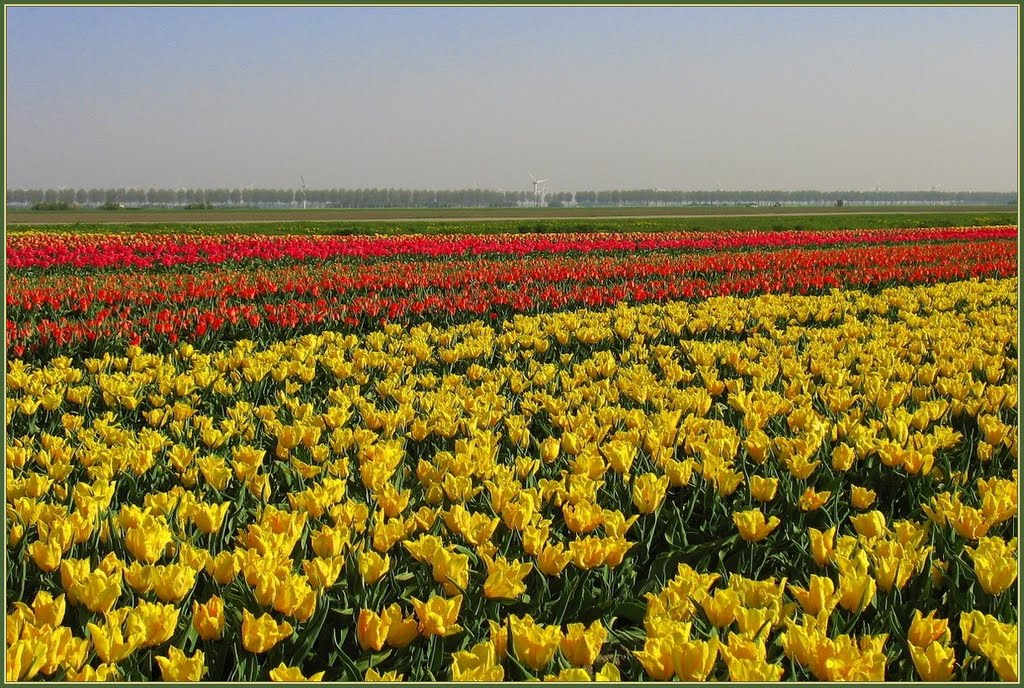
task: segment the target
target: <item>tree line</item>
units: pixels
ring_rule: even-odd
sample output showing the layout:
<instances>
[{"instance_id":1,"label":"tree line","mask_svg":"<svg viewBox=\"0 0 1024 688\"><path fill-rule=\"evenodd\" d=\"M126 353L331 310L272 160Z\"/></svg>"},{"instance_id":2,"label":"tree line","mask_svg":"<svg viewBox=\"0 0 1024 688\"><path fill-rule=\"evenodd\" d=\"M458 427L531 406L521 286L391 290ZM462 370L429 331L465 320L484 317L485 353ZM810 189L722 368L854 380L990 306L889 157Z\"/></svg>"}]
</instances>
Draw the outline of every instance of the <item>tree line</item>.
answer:
<instances>
[{"instance_id":1,"label":"tree line","mask_svg":"<svg viewBox=\"0 0 1024 688\"><path fill-rule=\"evenodd\" d=\"M510 208L540 205L551 207L608 207L702 205L835 205L840 203L854 205L922 205L926 204L999 205L1017 204L1017 192L936 191L769 191L677 191L656 189L550 192L535 196L532 190L515 191L483 189L435 190L380 188L352 189L289 189L249 188L239 189L73 188L29 189L7 189L6 203L10 207L67 208L173 207L182 208L238 207L271 208L301 207L314 208Z\"/></svg>"}]
</instances>

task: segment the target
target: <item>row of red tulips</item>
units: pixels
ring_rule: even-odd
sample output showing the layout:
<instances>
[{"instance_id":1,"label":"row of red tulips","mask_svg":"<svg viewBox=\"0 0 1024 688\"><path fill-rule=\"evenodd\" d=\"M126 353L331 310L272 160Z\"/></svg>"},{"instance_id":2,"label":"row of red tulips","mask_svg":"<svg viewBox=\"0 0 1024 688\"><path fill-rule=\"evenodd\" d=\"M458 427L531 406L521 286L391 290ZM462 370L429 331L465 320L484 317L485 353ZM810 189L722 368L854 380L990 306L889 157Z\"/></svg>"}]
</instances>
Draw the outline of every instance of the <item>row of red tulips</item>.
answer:
<instances>
[{"instance_id":1,"label":"row of red tulips","mask_svg":"<svg viewBox=\"0 0 1024 688\"><path fill-rule=\"evenodd\" d=\"M28 275L14 273L8 280L7 307L12 310L87 314L99 306L130 305L147 310L157 304L192 304L205 300L232 303L278 298L348 296L359 294L411 292L497 286L526 288L562 282L602 284L659 279L711 279L725 274L760 273L775 269L813 271L825 276L843 269L892 268L909 265L954 264L981 266L1013 256L1014 247L1006 240L935 244L923 244L761 252L722 252L707 254L683 254L647 253L628 256L541 256L518 259L481 259L419 262L413 271L407 261L391 261L353 266L334 264L269 266L246 270L222 268L197 272L127 273Z\"/></svg>"},{"instance_id":2,"label":"row of red tulips","mask_svg":"<svg viewBox=\"0 0 1024 688\"><path fill-rule=\"evenodd\" d=\"M321 260L341 258L369 259L401 256L446 257L473 255L511 255L642 251L657 250L702 251L730 249L762 249L874 243L885 244L930 241L958 241L1016 238L1017 227L970 227L962 228L853 230L823 232L787 231L572 234L405 236L341 236L181 235L26 234L9 237L7 247L8 269L76 267L81 268L144 268L223 263L253 260Z\"/></svg>"},{"instance_id":3,"label":"row of red tulips","mask_svg":"<svg viewBox=\"0 0 1024 688\"><path fill-rule=\"evenodd\" d=\"M80 279L69 276L46 278L46 287L32 288L34 278L16 279L9 283L7 343L17 357L35 358L98 351L127 342L158 350L182 341L203 342L274 338L327 328L364 328L383 321L402 322L487 317L580 307L604 307L621 301L644 302L777 292L814 293L834 288L858 288L1016 275L1016 245L1008 240L969 243L720 254L704 256L637 256L631 261L595 256L549 258L513 261L417 264L414 272L407 263L386 263L360 270L350 275L345 266L325 267L304 278L296 266L244 281L246 288L215 270L201 286L183 279L181 289L157 283L151 290L133 292L134 285L90 292ZM69 303L58 296L62 279L71 283Z\"/></svg>"}]
</instances>

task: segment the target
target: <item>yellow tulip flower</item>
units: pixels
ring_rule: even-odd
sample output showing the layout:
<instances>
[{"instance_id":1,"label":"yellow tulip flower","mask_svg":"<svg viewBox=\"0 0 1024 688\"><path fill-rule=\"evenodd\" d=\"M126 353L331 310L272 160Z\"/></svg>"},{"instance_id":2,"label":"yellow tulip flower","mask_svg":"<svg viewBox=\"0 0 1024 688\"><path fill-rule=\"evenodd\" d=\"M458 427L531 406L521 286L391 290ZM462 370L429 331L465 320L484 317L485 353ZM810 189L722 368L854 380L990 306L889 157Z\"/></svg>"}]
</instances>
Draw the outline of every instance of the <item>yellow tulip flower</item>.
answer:
<instances>
[{"instance_id":1,"label":"yellow tulip flower","mask_svg":"<svg viewBox=\"0 0 1024 688\"><path fill-rule=\"evenodd\" d=\"M764 539L780 524L780 520L774 516L766 521L763 512L757 509L733 513L733 520L742 539L748 541L757 542Z\"/></svg>"},{"instance_id":2,"label":"yellow tulip flower","mask_svg":"<svg viewBox=\"0 0 1024 688\"><path fill-rule=\"evenodd\" d=\"M377 651L381 650L385 643L388 635L390 618L387 614L378 614L366 609L361 609L357 620L356 631L357 640L362 648Z\"/></svg>"},{"instance_id":3,"label":"yellow tulip flower","mask_svg":"<svg viewBox=\"0 0 1024 688\"><path fill-rule=\"evenodd\" d=\"M778 478L770 478L754 475L750 479L750 491L752 496L759 501L765 503L772 501L775 498L778 486Z\"/></svg>"},{"instance_id":4,"label":"yellow tulip flower","mask_svg":"<svg viewBox=\"0 0 1024 688\"><path fill-rule=\"evenodd\" d=\"M374 681L377 682L401 682L403 679L403 675L399 674L395 671L389 671L382 674L373 668L368 668L365 675L364 680L368 682Z\"/></svg>"},{"instance_id":5,"label":"yellow tulip flower","mask_svg":"<svg viewBox=\"0 0 1024 688\"><path fill-rule=\"evenodd\" d=\"M881 537L887 532L885 515L876 510L859 515L850 517L851 522L859 535L870 540L873 540Z\"/></svg>"},{"instance_id":6,"label":"yellow tulip flower","mask_svg":"<svg viewBox=\"0 0 1024 688\"><path fill-rule=\"evenodd\" d=\"M526 586L523 581L533 568L529 562L510 562L503 557L494 560L487 556L483 556L487 568L488 574L483 586L483 590L485 598L516 599L526 591Z\"/></svg>"},{"instance_id":7,"label":"yellow tulip flower","mask_svg":"<svg viewBox=\"0 0 1024 688\"><path fill-rule=\"evenodd\" d=\"M389 646L398 648L405 647L418 637L419 633L417 620L414 614L407 617L404 616L400 606L396 602L381 612L381 618L386 620L388 628L386 642Z\"/></svg>"},{"instance_id":8,"label":"yellow tulip flower","mask_svg":"<svg viewBox=\"0 0 1024 688\"><path fill-rule=\"evenodd\" d=\"M361 552L357 557L358 568L363 581L368 585L372 585L381 579L387 572L390 568L390 558L387 553L382 556L373 550L370 550L365 552Z\"/></svg>"},{"instance_id":9,"label":"yellow tulip flower","mask_svg":"<svg viewBox=\"0 0 1024 688\"><path fill-rule=\"evenodd\" d=\"M325 671L315 673L308 677L303 675L300 668L296 667L289 667L283 662L275 668L270 670L269 675L272 682L299 682L312 681L317 682L322 681Z\"/></svg>"},{"instance_id":10,"label":"yellow tulip flower","mask_svg":"<svg viewBox=\"0 0 1024 688\"><path fill-rule=\"evenodd\" d=\"M498 682L504 679L504 668L498 663L494 647L490 642L480 642L469 650L454 653L451 658L451 675L452 681L489 681Z\"/></svg>"},{"instance_id":11,"label":"yellow tulip flower","mask_svg":"<svg viewBox=\"0 0 1024 688\"><path fill-rule=\"evenodd\" d=\"M258 618L254 617L246 608L243 612L243 620L241 631L243 648L250 653L259 654L267 652L280 642L291 635L294 628L287 622L278 623L268 614L264 614Z\"/></svg>"},{"instance_id":12,"label":"yellow tulip flower","mask_svg":"<svg viewBox=\"0 0 1024 688\"><path fill-rule=\"evenodd\" d=\"M536 623L530 615L520 618L514 615L509 618L510 634L516 657L521 663L534 670L539 670L549 664L558 648L562 639L561 629L557 626L544 626Z\"/></svg>"},{"instance_id":13,"label":"yellow tulip flower","mask_svg":"<svg viewBox=\"0 0 1024 688\"><path fill-rule=\"evenodd\" d=\"M953 649L934 640L923 647L913 643L908 644L910 653L915 669L922 680L934 682L946 682L951 681L956 662L955 654Z\"/></svg>"},{"instance_id":14,"label":"yellow tulip flower","mask_svg":"<svg viewBox=\"0 0 1024 688\"><path fill-rule=\"evenodd\" d=\"M1016 555L1018 539L1014 538L1008 542L998 537L983 537L978 540L977 548L963 547L972 558L975 572L982 589L987 593L993 595L1000 594L1012 586L1017 577L1018 569Z\"/></svg>"},{"instance_id":15,"label":"yellow tulip flower","mask_svg":"<svg viewBox=\"0 0 1024 688\"><path fill-rule=\"evenodd\" d=\"M223 599L215 595L201 605L198 601L193 601L193 624L199 636L205 640L216 640L221 637L226 622L225 607Z\"/></svg>"},{"instance_id":16,"label":"yellow tulip flower","mask_svg":"<svg viewBox=\"0 0 1024 688\"><path fill-rule=\"evenodd\" d=\"M607 631L599 620L595 620L588 628L579 623L569 623L564 636L559 643L563 655L573 666L590 667L600 655L601 650L608 635Z\"/></svg>"},{"instance_id":17,"label":"yellow tulip flower","mask_svg":"<svg viewBox=\"0 0 1024 688\"><path fill-rule=\"evenodd\" d=\"M432 595L426 603L412 597L412 601L419 624L420 635L427 636L433 635L446 636L452 635L463 631L462 627L456 623L463 598L461 594L451 599L447 599Z\"/></svg>"},{"instance_id":18,"label":"yellow tulip flower","mask_svg":"<svg viewBox=\"0 0 1024 688\"><path fill-rule=\"evenodd\" d=\"M187 657L179 648L173 646L169 648L167 657L157 656L156 661L160 668L163 681L186 682L198 682L206 671L204 653L197 649L191 658Z\"/></svg>"},{"instance_id":19,"label":"yellow tulip flower","mask_svg":"<svg viewBox=\"0 0 1024 688\"><path fill-rule=\"evenodd\" d=\"M812 487L808 487L801 496L798 501L799 508L803 511L814 511L822 507L831 496L831 492L827 491L820 492L816 492Z\"/></svg>"}]
</instances>

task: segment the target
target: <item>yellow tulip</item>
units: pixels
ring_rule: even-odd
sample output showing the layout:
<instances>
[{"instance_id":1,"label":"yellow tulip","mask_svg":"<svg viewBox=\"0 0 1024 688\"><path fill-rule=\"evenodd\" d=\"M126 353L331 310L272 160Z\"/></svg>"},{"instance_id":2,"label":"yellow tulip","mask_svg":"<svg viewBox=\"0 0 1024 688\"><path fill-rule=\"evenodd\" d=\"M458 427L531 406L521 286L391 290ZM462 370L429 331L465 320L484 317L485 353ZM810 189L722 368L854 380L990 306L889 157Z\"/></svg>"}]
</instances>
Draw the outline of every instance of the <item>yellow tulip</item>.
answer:
<instances>
[{"instance_id":1,"label":"yellow tulip","mask_svg":"<svg viewBox=\"0 0 1024 688\"><path fill-rule=\"evenodd\" d=\"M923 616L920 610L915 610L907 634L907 638L909 643L921 649L925 648L930 644L937 641L947 645L951 637L948 626L948 620L936 618L934 609L927 616Z\"/></svg>"},{"instance_id":2,"label":"yellow tulip","mask_svg":"<svg viewBox=\"0 0 1024 688\"><path fill-rule=\"evenodd\" d=\"M780 524L780 520L773 515L766 523L763 512L757 509L733 513L733 520L742 539L755 542L763 540Z\"/></svg>"},{"instance_id":3,"label":"yellow tulip","mask_svg":"<svg viewBox=\"0 0 1024 688\"><path fill-rule=\"evenodd\" d=\"M63 554L63 550L60 543L54 539L50 539L45 541L37 540L29 545L28 550L31 559L40 570L47 573L55 570L60 566Z\"/></svg>"},{"instance_id":4,"label":"yellow tulip","mask_svg":"<svg viewBox=\"0 0 1024 688\"><path fill-rule=\"evenodd\" d=\"M526 591L526 586L523 581L533 568L529 562L510 562L503 557L494 560L487 556L483 556L488 571L488 575L483 586L484 596L489 599L516 599Z\"/></svg>"},{"instance_id":5,"label":"yellow tulip","mask_svg":"<svg viewBox=\"0 0 1024 688\"><path fill-rule=\"evenodd\" d=\"M267 652L280 642L291 635L294 629L288 622L277 623L269 614L264 614L258 618L254 617L246 608L243 612L243 621L241 630L242 638L242 644L245 650L251 653L260 654Z\"/></svg>"},{"instance_id":6,"label":"yellow tulip","mask_svg":"<svg viewBox=\"0 0 1024 688\"><path fill-rule=\"evenodd\" d=\"M600 566L605 563L606 555L606 550L602 543L601 539L591 536L573 540L569 544L569 552L576 567L584 570L588 570Z\"/></svg>"},{"instance_id":7,"label":"yellow tulip","mask_svg":"<svg viewBox=\"0 0 1024 688\"><path fill-rule=\"evenodd\" d=\"M488 621L490 643L494 646L496 655L499 661L504 661L507 657L508 633L508 624L499 624L491 620Z\"/></svg>"},{"instance_id":8,"label":"yellow tulip","mask_svg":"<svg viewBox=\"0 0 1024 688\"><path fill-rule=\"evenodd\" d=\"M808 529L812 556L816 564L821 567L825 567L835 560L835 542L836 528L834 527L823 532L812 527Z\"/></svg>"},{"instance_id":9,"label":"yellow tulip","mask_svg":"<svg viewBox=\"0 0 1024 688\"><path fill-rule=\"evenodd\" d=\"M35 622L38 626L48 625L55 628L61 625L66 610L65 595L61 594L55 598L48 592L40 590L36 595L32 604L32 609Z\"/></svg>"},{"instance_id":10,"label":"yellow tulip","mask_svg":"<svg viewBox=\"0 0 1024 688\"><path fill-rule=\"evenodd\" d=\"M783 666L767 663L766 659L767 653L763 640L749 638L739 634L729 634L728 644L720 644L719 651L728 668L730 681L757 681L762 682L779 681L784 671Z\"/></svg>"},{"instance_id":11,"label":"yellow tulip","mask_svg":"<svg viewBox=\"0 0 1024 688\"><path fill-rule=\"evenodd\" d=\"M171 646L168 651L168 656L157 656L156 661L160 668L163 680L178 682L198 682L206 671L204 653L200 650L196 650L193 656L189 659L179 648Z\"/></svg>"},{"instance_id":12,"label":"yellow tulip","mask_svg":"<svg viewBox=\"0 0 1024 688\"><path fill-rule=\"evenodd\" d=\"M771 449L771 442L766 433L759 429L753 431L748 435L744 445L749 456L758 464L762 464L769 456Z\"/></svg>"},{"instance_id":13,"label":"yellow tulip","mask_svg":"<svg viewBox=\"0 0 1024 688\"><path fill-rule=\"evenodd\" d=\"M131 610L127 617L126 628L129 634L140 632L143 638L142 647L153 647L161 644L170 639L174 632L179 618L179 611L174 605L168 604L151 603L140 600L135 608Z\"/></svg>"},{"instance_id":14,"label":"yellow tulip","mask_svg":"<svg viewBox=\"0 0 1024 688\"><path fill-rule=\"evenodd\" d=\"M387 572L390 568L390 558L388 554L380 555L372 550L360 553L357 558L358 567L363 581L368 585L372 585L381 579Z\"/></svg>"},{"instance_id":15,"label":"yellow tulip","mask_svg":"<svg viewBox=\"0 0 1024 688\"><path fill-rule=\"evenodd\" d=\"M453 635L462 631L462 627L456 623L463 598L461 594L451 599L447 599L432 595L426 603L412 597L412 601L419 624L419 631L421 635L426 636L434 635L445 636Z\"/></svg>"},{"instance_id":16,"label":"yellow tulip","mask_svg":"<svg viewBox=\"0 0 1024 688\"><path fill-rule=\"evenodd\" d=\"M719 642L716 637L708 641L689 641L679 644L673 651L673 666L676 677L682 681L702 681L706 680L714 666L718 653Z\"/></svg>"},{"instance_id":17,"label":"yellow tulip","mask_svg":"<svg viewBox=\"0 0 1024 688\"><path fill-rule=\"evenodd\" d=\"M482 513L470 513L462 504L457 504L442 515L446 525L452 532L457 533L472 545L477 546L489 541L497 527L502 521L498 518L491 518ZM519 530L528 522L533 512L532 508L533 504L528 500L527 507L521 521L510 516L506 518L506 523L509 527L518 526ZM510 502L503 511L503 517L515 508ZM520 506L518 501L515 506Z\"/></svg>"},{"instance_id":18,"label":"yellow tulip","mask_svg":"<svg viewBox=\"0 0 1024 688\"><path fill-rule=\"evenodd\" d=\"M563 655L573 666L591 667L599 656L608 634L606 630L599 620L595 620L587 629L580 623L569 623L564 636L559 643Z\"/></svg>"},{"instance_id":19,"label":"yellow tulip","mask_svg":"<svg viewBox=\"0 0 1024 688\"><path fill-rule=\"evenodd\" d=\"M119 672L118 666L104 663L97 667L86 666L74 671L69 670L67 674L68 681L75 682L106 682L118 680Z\"/></svg>"},{"instance_id":20,"label":"yellow tulip","mask_svg":"<svg viewBox=\"0 0 1024 688\"><path fill-rule=\"evenodd\" d=\"M43 642L46 648L45 663L38 669L44 675L51 676L61 667L67 665L69 661L76 662L78 658L82 656L81 643L89 644L87 640L77 640L72 637L71 629L65 626L54 628L47 625L28 633L37 633L34 639ZM69 653L74 656L69 657Z\"/></svg>"},{"instance_id":21,"label":"yellow tulip","mask_svg":"<svg viewBox=\"0 0 1024 688\"><path fill-rule=\"evenodd\" d=\"M839 601L840 595L836 593L835 584L830 578L811 574L809 587L805 589L790 584L789 589L806 613L817 616L823 612L827 615L831 613Z\"/></svg>"},{"instance_id":22,"label":"yellow tulip","mask_svg":"<svg viewBox=\"0 0 1024 688\"><path fill-rule=\"evenodd\" d=\"M436 582L441 583L447 595L454 595L467 588L469 580L469 559L467 554L454 553L446 549L438 549L432 556L433 577Z\"/></svg>"},{"instance_id":23,"label":"yellow tulip","mask_svg":"<svg viewBox=\"0 0 1024 688\"><path fill-rule=\"evenodd\" d=\"M840 573L839 605L849 612L858 613L864 610L872 603L876 590L876 580L866 573L861 574L855 573Z\"/></svg>"},{"instance_id":24,"label":"yellow tulip","mask_svg":"<svg viewBox=\"0 0 1024 688\"><path fill-rule=\"evenodd\" d=\"M675 667L673 662L674 640L668 637L648 637L645 641L644 649L632 652L640 662L648 676L655 681L669 681L675 672Z\"/></svg>"},{"instance_id":25,"label":"yellow tulip","mask_svg":"<svg viewBox=\"0 0 1024 688\"><path fill-rule=\"evenodd\" d=\"M653 513L660 505L665 497L669 482L668 476L659 476L652 473L648 473L639 476L633 481L632 494L633 502L639 512L645 514Z\"/></svg>"},{"instance_id":26,"label":"yellow tulip","mask_svg":"<svg viewBox=\"0 0 1024 688\"><path fill-rule=\"evenodd\" d=\"M359 645L364 649L370 649L374 651L381 650L387 639L390 623L390 617L385 614L378 614L366 609L361 609L357 621L356 634Z\"/></svg>"},{"instance_id":27,"label":"yellow tulip","mask_svg":"<svg viewBox=\"0 0 1024 688\"><path fill-rule=\"evenodd\" d=\"M742 601L739 595L735 590L727 589L717 589L713 595L705 596L700 603L710 623L717 628L726 628L737 619L737 612L742 606Z\"/></svg>"},{"instance_id":28,"label":"yellow tulip","mask_svg":"<svg viewBox=\"0 0 1024 688\"><path fill-rule=\"evenodd\" d=\"M197 572L187 566L176 564L172 564L162 567L158 567L153 578L154 589L158 598L164 602L180 602L196 585Z\"/></svg>"},{"instance_id":29,"label":"yellow tulip","mask_svg":"<svg viewBox=\"0 0 1024 688\"><path fill-rule=\"evenodd\" d=\"M803 511L814 511L822 507L831 496L831 492L827 491L820 492L816 492L812 487L808 487L801 496L798 501L799 508Z\"/></svg>"},{"instance_id":30,"label":"yellow tulip","mask_svg":"<svg viewBox=\"0 0 1024 688\"><path fill-rule=\"evenodd\" d=\"M172 542L172 534L170 529L162 518L146 516L138 526L128 528L124 541L125 545L134 558L138 561L145 564L154 564L162 557L167 547Z\"/></svg>"},{"instance_id":31,"label":"yellow tulip","mask_svg":"<svg viewBox=\"0 0 1024 688\"><path fill-rule=\"evenodd\" d=\"M490 681L495 682L502 681L504 677L504 668L498 663L494 647L490 642L481 642L474 646L470 650L457 652L452 655L451 662L451 675L452 681Z\"/></svg>"},{"instance_id":32,"label":"yellow tulip","mask_svg":"<svg viewBox=\"0 0 1024 688\"><path fill-rule=\"evenodd\" d=\"M193 601L193 625L200 637L205 640L216 640L221 637L226 621L224 600L214 594L206 603L201 604L197 601Z\"/></svg>"},{"instance_id":33,"label":"yellow tulip","mask_svg":"<svg viewBox=\"0 0 1024 688\"><path fill-rule=\"evenodd\" d=\"M887 532L885 516L879 511L875 510L867 513L856 516L851 516L850 520L859 535L865 538L872 539L876 539L881 537Z\"/></svg>"},{"instance_id":34,"label":"yellow tulip","mask_svg":"<svg viewBox=\"0 0 1024 688\"><path fill-rule=\"evenodd\" d=\"M985 515L984 510L972 507L957 501L942 515L960 536L968 540L977 540L986 535L993 524L993 520Z\"/></svg>"},{"instance_id":35,"label":"yellow tulip","mask_svg":"<svg viewBox=\"0 0 1024 688\"><path fill-rule=\"evenodd\" d=\"M582 451L583 445L580 437L571 431L563 432L560 443L560 450L570 456L577 456ZM545 456L545 461L548 461Z\"/></svg>"},{"instance_id":36,"label":"yellow tulip","mask_svg":"<svg viewBox=\"0 0 1024 688\"><path fill-rule=\"evenodd\" d=\"M853 449L844 443L839 443L834 448L832 452L832 467L839 471L847 471L852 467L856 459L856 454Z\"/></svg>"},{"instance_id":37,"label":"yellow tulip","mask_svg":"<svg viewBox=\"0 0 1024 688\"><path fill-rule=\"evenodd\" d=\"M621 564L625 556L636 543L631 542L621 537L610 537L604 539L601 544L604 550L604 564L611 568L615 568Z\"/></svg>"},{"instance_id":38,"label":"yellow tulip","mask_svg":"<svg viewBox=\"0 0 1024 688\"><path fill-rule=\"evenodd\" d=\"M953 649L934 640L924 647L919 646L913 643L909 643L909 651L916 670L922 680L934 682L947 682L951 680L955 666L956 660Z\"/></svg>"},{"instance_id":39,"label":"yellow tulip","mask_svg":"<svg viewBox=\"0 0 1024 688\"><path fill-rule=\"evenodd\" d=\"M978 644L979 651L988 658L1002 681L1017 681L1018 661L1018 642L1017 627L1013 625L1000 623L993 618L985 615L982 622L984 627L981 631L982 636Z\"/></svg>"},{"instance_id":40,"label":"yellow tulip","mask_svg":"<svg viewBox=\"0 0 1024 688\"><path fill-rule=\"evenodd\" d=\"M854 485L851 488L851 504L857 509L862 510L866 510L873 504L876 497L875 491Z\"/></svg>"},{"instance_id":41,"label":"yellow tulip","mask_svg":"<svg viewBox=\"0 0 1024 688\"><path fill-rule=\"evenodd\" d=\"M399 605L394 603L384 610L381 614L382 619L386 618L388 628L386 642L389 646L399 648L409 645L419 634L417 621L414 614L405 618Z\"/></svg>"},{"instance_id":42,"label":"yellow tulip","mask_svg":"<svg viewBox=\"0 0 1024 688\"><path fill-rule=\"evenodd\" d=\"M287 682L322 681L325 672L321 671L306 677L302 674L301 669L297 667L289 667L283 662L275 668L270 670L269 675L272 682Z\"/></svg>"},{"instance_id":43,"label":"yellow tulip","mask_svg":"<svg viewBox=\"0 0 1024 688\"><path fill-rule=\"evenodd\" d=\"M561 629L557 626L543 626L535 622L530 614L522 618L512 615L509 619L510 634L516 657L521 663L534 670L539 670L549 664L558 648L562 639Z\"/></svg>"},{"instance_id":44,"label":"yellow tulip","mask_svg":"<svg viewBox=\"0 0 1024 688\"><path fill-rule=\"evenodd\" d=\"M24 535L25 529L23 524L15 522L10 524L7 541L8 548L14 548L20 543Z\"/></svg>"},{"instance_id":45,"label":"yellow tulip","mask_svg":"<svg viewBox=\"0 0 1024 688\"><path fill-rule=\"evenodd\" d=\"M546 520L537 525L526 525L522 532L523 542L523 551L532 556L536 556L549 540L551 522ZM607 519L605 519L605 525L607 528Z\"/></svg>"},{"instance_id":46,"label":"yellow tulip","mask_svg":"<svg viewBox=\"0 0 1024 688\"><path fill-rule=\"evenodd\" d=\"M760 636L772 627L778 615L778 604L767 607L753 607L741 606L735 610L735 617L740 633L749 636Z\"/></svg>"},{"instance_id":47,"label":"yellow tulip","mask_svg":"<svg viewBox=\"0 0 1024 688\"><path fill-rule=\"evenodd\" d=\"M74 586L73 596L70 590L68 595L69 599L73 597L80 601L92 612L104 614L108 613L120 597L122 590L122 576L119 571L109 575L98 569L87 574L82 582ZM62 577L64 572L65 561L62 565Z\"/></svg>"},{"instance_id":48,"label":"yellow tulip","mask_svg":"<svg viewBox=\"0 0 1024 688\"><path fill-rule=\"evenodd\" d=\"M364 680L368 682L372 681L379 682L401 682L403 678L403 674L399 674L395 671L389 671L382 674L373 668L368 668L365 675Z\"/></svg>"},{"instance_id":49,"label":"yellow tulip","mask_svg":"<svg viewBox=\"0 0 1024 688\"><path fill-rule=\"evenodd\" d=\"M215 581L221 585L226 585L235 579L239 571L239 563L237 558L232 552L222 551L207 561L206 566L206 571Z\"/></svg>"},{"instance_id":50,"label":"yellow tulip","mask_svg":"<svg viewBox=\"0 0 1024 688\"><path fill-rule=\"evenodd\" d=\"M557 458L560 450L560 441L555 438L546 438L541 444L541 457L545 464L552 464Z\"/></svg>"},{"instance_id":51,"label":"yellow tulip","mask_svg":"<svg viewBox=\"0 0 1024 688\"><path fill-rule=\"evenodd\" d=\"M767 478L755 475L750 478L750 487L751 495L760 502L766 503L771 501L775 498L778 486L778 478Z\"/></svg>"},{"instance_id":52,"label":"yellow tulip","mask_svg":"<svg viewBox=\"0 0 1024 688\"><path fill-rule=\"evenodd\" d=\"M620 538L625 538L628 531L639 519L639 515L633 515L627 519L622 512L615 510L603 510L603 527L605 532L609 537Z\"/></svg>"},{"instance_id":53,"label":"yellow tulip","mask_svg":"<svg viewBox=\"0 0 1024 688\"><path fill-rule=\"evenodd\" d=\"M997 537L983 537L979 539L977 548L963 547L972 558L975 572L982 589L987 593L993 595L1000 594L1012 586L1017 577L1018 569L1017 560L1015 556L1017 549L1017 539L1013 538L1009 543Z\"/></svg>"},{"instance_id":54,"label":"yellow tulip","mask_svg":"<svg viewBox=\"0 0 1024 688\"><path fill-rule=\"evenodd\" d=\"M571 532L579 534L592 532L602 525L605 511L595 503L587 501L582 501L576 504L567 503L562 506L563 517L568 528Z\"/></svg>"},{"instance_id":55,"label":"yellow tulip","mask_svg":"<svg viewBox=\"0 0 1024 688\"><path fill-rule=\"evenodd\" d=\"M204 533L211 534L217 532L221 529L229 507L231 502L225 502L218 505L210 505L203 503L194 504L189 511L189 516L198 529Z\"/></svg>"},{"instance_id":56,"label":"yellow tulip","mask_svg":"<svg viewBox=\"0 0 1024 688\"><path fill-rule=\"evenodd\" d=\"M35 639L31 640L18 640L8 646L6 652L5 676L7 681L13 682L30 680L35 677L46 662L46 645L42 640Z\"/></svg>"},{"instance_id":57,"label":"yellow tulip","mask_svg":"<svg viewBox=\"0 0 1024 688\"><path fill-rule=\"evenodd\" d=\"M874 566L875 579L879 588L886 592L891 592L892 588L902 589L907 583L915 571L915 562L912 557L917 553L912 551L908 552L899 542L883 541L876 545L871 553ZM928 550L922 550L926 556Z\"/></svg>"},{"instance_id":58,"label":"yellow tulip","mask_svg":"<svg viewBox=\"0 0 1024 688\"><path fill-rule=\"evenodd\" d=\"M537 565L539 570L544 574L548 576L558 576L572 560L572 553L566 549L561 543L547 544L537 556Z\"/></svg>"},{"instance_id":59,"label":"yellow tulip","mask_svg":"<svg viewBox=\"0 0 1024 688\"><path fill-rule=\"evenodd\" d=\"M637 447L631 443L621 440L614 440L600 447L602 452L614 471L619 474L624 476L628 476L637 452Z\"/></svg>"},{"instance_id":60,"label":"yellow tulip","mask_svg":"<svg viewBox=\"0 0 1024 688\"><path fill-rule=\"evenodd\" d=\"M319 590L330 588L335 584L344 566L344 557L339 556L328 559L317 557L302 562L303 570L310 585Z\"/></svg>"},{"instance_id":61,"label":"yellow tulip","mask_svg":"<svg viewBox=\"0 0 1024 688\"><path fill-rule=\"evenodd\" d=\"M107 617L103 627L93 623L87 623L87 629L95 650L103 662L108 664L117 663L125 659L143 644L145 637L141 631L137 631L126 636L122 627L123 616L115 617L111 615Z\"/></svg>"}]
</instances>

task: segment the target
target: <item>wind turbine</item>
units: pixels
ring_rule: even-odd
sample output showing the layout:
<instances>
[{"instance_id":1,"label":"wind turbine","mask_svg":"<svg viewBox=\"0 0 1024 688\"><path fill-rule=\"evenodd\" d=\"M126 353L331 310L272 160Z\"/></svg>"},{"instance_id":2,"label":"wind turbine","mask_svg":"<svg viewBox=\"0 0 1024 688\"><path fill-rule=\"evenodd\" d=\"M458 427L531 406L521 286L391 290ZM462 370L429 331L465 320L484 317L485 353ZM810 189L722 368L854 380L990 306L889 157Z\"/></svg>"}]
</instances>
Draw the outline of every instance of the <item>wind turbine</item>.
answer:
<instances>
[{"instance_id":1,"label":"wind turbine","mask_svg":"<svg viewBox=\"0 0 1024 688\"><path fill-rule=\"evenodd\" d=\"M538 199L542 196L538 195L543 193L539 191L540 184L551 180L547 178L543 179L536 179L532 173L532 172L527 171L532 181L534 190L535 202L536 205L539 205Z\"/></svg>"},{"instance_id":2,"label":"wind turbine","mask_svg":"<svg viewBox=\"0 0 1024 688\"><path fill-rule=\"evenodd\" d=\"M307 186L302 175L300 175L301 186L302 196L302 207L304 211L306 208L306 198Z\"/></svg>"}]
</instances>

